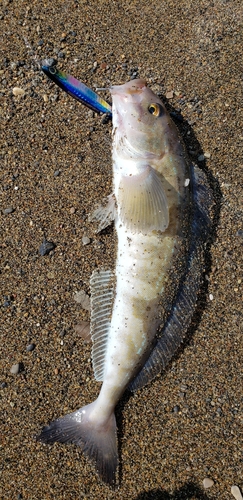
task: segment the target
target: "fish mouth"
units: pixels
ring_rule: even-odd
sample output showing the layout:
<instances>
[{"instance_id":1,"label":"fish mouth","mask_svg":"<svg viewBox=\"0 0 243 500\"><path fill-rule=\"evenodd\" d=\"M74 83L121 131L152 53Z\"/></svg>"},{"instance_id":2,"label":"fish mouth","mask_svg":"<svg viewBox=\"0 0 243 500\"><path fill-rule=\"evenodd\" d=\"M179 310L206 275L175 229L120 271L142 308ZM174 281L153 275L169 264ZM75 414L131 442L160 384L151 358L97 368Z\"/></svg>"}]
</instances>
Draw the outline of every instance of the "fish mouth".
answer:
<instances>
[{"instance_id":1,"label":"fish mouth","mask_svg":"<svg viewBox=\"0 0 243 500\"><path fill-rule=\"evenodd\" d=\"M131 110L133 117L137 116L138 121L140 118L140 107L143 97L146 86L146 81L142 79L134 79L122 85L115 85L110 87L110 91L112 96L113 124L117 127L123 127L124 118L126 121Z\"/></svg>"},{"instance_id":2,"label":"fish mouth","mask_svg":"<svg viewBox=\"0 0 243 500\"><path fill-rule=\"evenodd\" d=\"M122 85L115 85L110 87L110 91L112 96L117 95L126 97L126 95L129 95L141 93L147 85L145 80L141 79L134 79Z\"/></svg>"}]
</instances>

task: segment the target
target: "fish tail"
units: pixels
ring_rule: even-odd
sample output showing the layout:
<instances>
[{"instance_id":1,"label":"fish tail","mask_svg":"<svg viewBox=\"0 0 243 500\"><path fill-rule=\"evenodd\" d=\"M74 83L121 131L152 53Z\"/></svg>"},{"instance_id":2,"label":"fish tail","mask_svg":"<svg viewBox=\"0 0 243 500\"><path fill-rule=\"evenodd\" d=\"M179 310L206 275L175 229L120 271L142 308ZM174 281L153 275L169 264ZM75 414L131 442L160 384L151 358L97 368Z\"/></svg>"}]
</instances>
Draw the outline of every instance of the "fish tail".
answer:
<instances>
[{"instance_id":1,"label":"fish tail","mask_svg":"<svg viewBox=\"0 0 243 500\"><path fill-rule=\"evenodd\" d=\"M97 401L94 402L60 418L59 418L43 428L40 434L36 436L36 440L48 444L53 444L54 442L69 443L73 443L81 447L86 456L93 460L96 466L97 471L104 482L111 485L115 483L115 474L118 463L116 421L114 412L109 416L105 422L100 423L99 414L97 408Z\"/></svg>"}]
</instances>

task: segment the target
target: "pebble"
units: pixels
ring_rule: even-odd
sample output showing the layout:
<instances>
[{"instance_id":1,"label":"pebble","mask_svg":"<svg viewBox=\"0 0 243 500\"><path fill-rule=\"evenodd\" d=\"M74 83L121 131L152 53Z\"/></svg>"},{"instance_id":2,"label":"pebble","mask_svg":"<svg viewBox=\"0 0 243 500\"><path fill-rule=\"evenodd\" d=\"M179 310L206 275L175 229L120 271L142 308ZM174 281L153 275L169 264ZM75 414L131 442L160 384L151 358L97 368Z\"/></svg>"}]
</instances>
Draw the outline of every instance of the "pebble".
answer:
<instances>
[{"instance_id":1,"label":"pebble","mask_svg":"<svg viewBox=\"0 0 243 500\"><path fill-rule=\"evenodd\" d=\"M75 207L71 207L70 210L70 214L74 214L76 210Z\"/></svg>"},{"instance_id":2,"label":"pebble","mask_svg":"<svg viewBox=\"0 0 243 500\"><path fill-rule=\"evenodd\" d=\"M83 235L82 240L83 245L88 245L90 242L91 241L90 238L86 237L88 236L84 236Z\"/></svg>"},{"instance_id":3,"label":"pebble","mask_svg":"<svg viewBox=\"0 0 243 500\"><path fill-rule=\"evenodd\" d=\"M211 154L209 152L205 152L204 154L204 158L209 159L211 158Z\"/></svg>"},{"instance_id":4,"label":"pebble","mask_svg":"<svg viewBox=\"0 0 243 500\"><path fill-rule=\"evenodd\" d=\"M18 87L14 87L12 90L13 95L16 96L20 96L24 95L25 92L24 89Z\"/></svg>"},{"instance_id":5,"label":"pebble","mask_svg":"<svg viewBox=\"0 0 243 500\"><path fill-rule=\"evenodd\" d=\"M210 488L214 485L214 481L212 479L208 478L204 478L203 481L203 487L206 489Z\"/></svg>"},{"instance_id":6,"label":"pebble","mask_svg":"<svg viewBox=\"0 0 243 500\"><path fill-rule=\"evenodd\" d=\"M3 389L7 387L7 383L6 382L2 382L0 387Z\"/></svg>"},{"instance_id":7,"label":"pebble","mask_svg":"<svg viewBox=\"0 0 243 500\"><path fill-rule=\"evenodd\" d=\"M86 310L90 310L90 298L88 294L83 290L79 290L81 291L75 293L74 295L74 299L77 303L81 304L82 308Z\"/></svg>"},{"instance_id":8,"label":"pebble","mask_svg":"<svg viewBox=\"0 0 243 500\"><path fill-rule=\"evenodd\" d=\"M238 486L234 485L231 488L231 492L233 496L236 500L243 500L243 498L240 490Z\"/></svg>"},{"instance_id":9,"label":"pebble","mask_svg":"<svg viewBox=\"0 0 243 500\"><path fill-rule=\"evenodd\" d=\"M20 363L19 363L12 365L12 366L10 370L10 373L15 375L19 373L20 369Z\"/></svg>"},{"instance_id":10,"label":"pebble","mask_svg":"<svg viewBox=\"0 0 243 500\"><path fill-rule=\"evenodd\" d=\"M172 91L168 91L166 94L166 98L168 99L172 99L174 95L174 92Z\"/></svg>"},{"instance_id":11,"label":"pebble","mask_svg":"<svg viewBox=\"0 0 243 500\"><path fill-rule=\"evenodd\" d=\"M42 256L47 255L55 248L55 244L53 242L49 241L48 241L44 238L43 242L42 243L39 248L39 254Z\"/></svg>"},{"instance_id":12,"label":"pebble","mask_svg":"<svg viewBox=\"0 0 243 500\"><path fill-rule=\"evenodd\" d=\"M32 343L30 344L26 347L26 351L29 352L33 351L35 348L35 344Z\"/></svg>"},{"instance_id":13,"label":"pebble","mask_svg":"<svg viewBox=\"0 0 243 500\"><path fill-rule=\"evenodd\" d=\"M3 213L7 215L8 214L10 214L14 212L14 208L11 206L3 210Z\"/></svg>"},{"instance_id":14,"label":"pebble","mask_svg":"<svg viewBox=\"0 0 243 500\"><path fill-rule=\"evenodd\" d=\"M205 159L205 158L204 154L202 154L198 156L198 160L199 162L203 162Z\"/></svg>"}]
</instances>

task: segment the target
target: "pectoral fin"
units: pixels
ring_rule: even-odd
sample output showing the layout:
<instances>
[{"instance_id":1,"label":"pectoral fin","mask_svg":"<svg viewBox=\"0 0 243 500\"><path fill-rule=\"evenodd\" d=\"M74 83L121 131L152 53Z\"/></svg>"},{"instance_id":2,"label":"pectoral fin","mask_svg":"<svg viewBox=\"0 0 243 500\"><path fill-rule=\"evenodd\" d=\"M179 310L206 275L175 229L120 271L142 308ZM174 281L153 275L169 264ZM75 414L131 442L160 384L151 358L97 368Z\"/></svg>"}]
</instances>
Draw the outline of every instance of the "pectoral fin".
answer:
<instances>
[{"instance_id":1,"label":"pectoral fin","mask_svg":"<svg viewBox=\"0 0 243 500\"><path fill-rule=\"evenodd\" d=\"M135 233L141 232L146 233L155 230L164 232L168 226L169 220L169 213L167 200L160 174L154 169L148 165L137 175L123 176L120 183L118 197L118 204L120 212L120 216L123 223L128 229Z\"/></svg>"},{"instance_id":2,"label":"pectoral fin","mask_svg":"<svg viewBox=\"0 0 243 500\"><path fill-rule=\"evenodd\" d=\"M106 199L104 204L99 205L97 209L89 216L89 221L97 221L100 223L96 232L100 232L101 231L111 224L115 218L116 214L116 204L115 197L112 193Z\"/></svg>"}]
</instances>

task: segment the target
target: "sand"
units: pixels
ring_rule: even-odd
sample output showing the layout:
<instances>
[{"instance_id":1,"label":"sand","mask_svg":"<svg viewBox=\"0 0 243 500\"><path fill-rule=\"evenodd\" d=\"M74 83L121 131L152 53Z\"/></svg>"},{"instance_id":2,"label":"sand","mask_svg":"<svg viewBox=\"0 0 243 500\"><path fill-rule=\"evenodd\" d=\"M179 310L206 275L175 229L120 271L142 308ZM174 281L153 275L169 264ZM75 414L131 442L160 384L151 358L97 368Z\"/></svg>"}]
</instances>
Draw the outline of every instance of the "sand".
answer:
<instances>
[{"instance_id":1,"label":"sand","mask_svg":"<svg viewBox=\"0 0 243 500\"><path fill-rule=\"evenodd\" d=\"M130 499L135 500L232 499L231 486L235 484L243 489L242 434L242 273L242 144L243 134L242 97L242 42L243 7L241 0L163 1L60 1L4 1L1 14L2 58L0 70L3 133L1 137L1 254L0 394L1 402L0 499L56 500L63 499ZM51 447L36 443L33 437L44 424L93 400L99 392L99 384L93 380L90 344L85 344L73 327L82 319L89 320L89 312L73 299L76 291L89 292L89 277L96 267L114 263L115 240L112 227L101 234L96 234L94 224L88 222L88 214L111 190L111 123L103 124L102 117L86 109L51 83L40 70L40 60L46 57L56 57L59 68L75 76L92 88L124 83L134 76L145 78L154 91L168 98L164 100L172 111L181 110L183 121L177 121L192 160L208 171L214 193L214 226L211 244L207 251L206 276L194 325L186 344L167 369L150 384L133 395L125 394L116 410L119 433L119 485L114 491L101 483L92 465L77 447L57 444ZM48 255L41 256L38 249L45 238L56 246ZM82 237L90 238L90 243L83 246ZM10 373L14 364L19 364L15 373Z\"/></svg>"}]
</instances>

